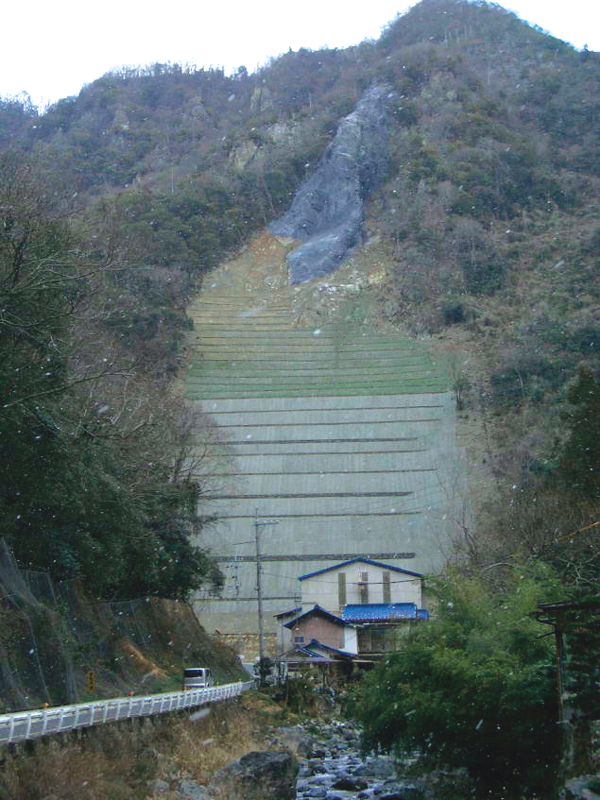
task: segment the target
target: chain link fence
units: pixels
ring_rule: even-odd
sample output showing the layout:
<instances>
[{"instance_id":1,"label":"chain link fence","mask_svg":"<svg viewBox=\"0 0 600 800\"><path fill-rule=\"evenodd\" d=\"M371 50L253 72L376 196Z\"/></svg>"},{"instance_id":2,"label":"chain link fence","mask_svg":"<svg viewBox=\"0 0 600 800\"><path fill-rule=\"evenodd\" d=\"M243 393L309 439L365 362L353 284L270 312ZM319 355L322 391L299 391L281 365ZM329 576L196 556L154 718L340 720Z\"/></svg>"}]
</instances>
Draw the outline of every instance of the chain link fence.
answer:
<instances>
[{"instance_id":1,"label":"chain link fence","mask_svg":"<svg viewBox=\"0 0 600 800\"><path fill-rule=\"evenodd\" d=\"M190 607L185 603L153 597L147 597L117 602L92 602L79 581L53 583L48 574L19 568L7 544L0 538L0 713L49 705L69 704L126 694L172 691L180 688L181 672L185 666L210 665L219 680L237 680L242 674L230 649L207 635Z\"/></svg>"}]
</instances>

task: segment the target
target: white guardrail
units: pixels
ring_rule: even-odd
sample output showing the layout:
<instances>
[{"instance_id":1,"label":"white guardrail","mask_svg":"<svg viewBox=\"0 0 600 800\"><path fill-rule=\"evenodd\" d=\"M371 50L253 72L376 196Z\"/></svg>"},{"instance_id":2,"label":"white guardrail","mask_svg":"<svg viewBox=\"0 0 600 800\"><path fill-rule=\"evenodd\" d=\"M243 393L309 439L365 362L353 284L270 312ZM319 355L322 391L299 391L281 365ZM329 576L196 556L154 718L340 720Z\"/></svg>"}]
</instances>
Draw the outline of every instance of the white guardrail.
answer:
<instances>
[{"instance_id":1,"label":"white guardrail","mask_svg":"<svg viewBox=\"0 0 600 800\"><path fill-rule=\"evenodd\" d=\"M232 683L208 688L141 696L132 696L58 707L0 715L0 745L32 739L43 736L123 719L154 715L188 708L227 699L238 695L254 686L254 681Z\"/></svg>"}]
</instances>

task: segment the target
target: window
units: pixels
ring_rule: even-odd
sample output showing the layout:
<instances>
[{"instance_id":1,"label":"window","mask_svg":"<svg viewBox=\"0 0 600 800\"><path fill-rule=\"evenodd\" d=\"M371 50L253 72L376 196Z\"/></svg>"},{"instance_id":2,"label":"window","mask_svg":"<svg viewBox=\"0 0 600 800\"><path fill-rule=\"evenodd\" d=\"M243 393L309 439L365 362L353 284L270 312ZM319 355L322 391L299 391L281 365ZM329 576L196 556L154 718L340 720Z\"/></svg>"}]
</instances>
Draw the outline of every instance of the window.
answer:
<instances>
[{"instance_id":1,"label":"window","mask_svg":"<svg viewBox=\"0 0 600 800\"><path fill-rule=\"evenodd\" d=\"M304 636L302 635L297 635L293 637L294 642L297 643L304 643Z\"/></svg>"},{"instance_id":2,"label":"window","mask_svg":"<svg viewBox=\"0 0 600 800\"><path fill-rule=\"evenodd\" d=\"M390 572L382 572L383 590L383 603L391 603L391 587Z\"/></svg>"},{"instance_id":3,"label":"window","mask_svg":"<svg viewBox=\"0 0 600 800\"><path fill-rule=\"evenodd\" d=\"M368 604L369 602L368 579L368 575L367 571L360 574L359 590L360 600L360 604Z\"/></svg>"},{"instance_id":4,"label":"window","mask_svg":"<svg viewBox=\"0 0 600 800\"><path fill-rule=\"evenodd\" d=\"M338 573L338 603L340 608L343 608L346 604L347 600L346 587L346 573Z\"/></svg>"}]
</instances>

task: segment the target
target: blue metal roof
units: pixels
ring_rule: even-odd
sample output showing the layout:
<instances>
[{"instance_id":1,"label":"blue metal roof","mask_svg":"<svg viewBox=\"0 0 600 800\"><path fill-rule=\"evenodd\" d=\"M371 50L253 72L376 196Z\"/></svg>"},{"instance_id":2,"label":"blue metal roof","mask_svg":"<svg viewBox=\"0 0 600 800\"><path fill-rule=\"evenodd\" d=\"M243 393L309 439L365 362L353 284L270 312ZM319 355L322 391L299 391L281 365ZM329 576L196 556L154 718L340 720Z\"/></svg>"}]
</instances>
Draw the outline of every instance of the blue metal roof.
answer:
<instances>
[{"instance_id":1,"label":"blue metal roof","mask_svg":"<svg viewBox=\"0 0 600 800\"><path fill-rule=\"evenodd\" d=\"M324 617L333 623L343 626L349 625L350 624L341 618L323 608L316 603L312 608L288 621L287 623L283 623L285 627L291 628L300 620L312 615L316 615Z\"/></svg>"},{"instance_id":2,"label":"blue metal roof","mask_svg":"<svg viewBox=\"0 0 600 800\"><path fill-rule=\"evenodd\" d=\"M423 609L418 609L415 603L376 603L372 604L350 604L345 606L342 617L346 622L376 622L417 619L428 619L428 612Z\"/></svg>"},{"instance_id":3,"label":"blue metal roof","mask_svg":"<svg viewBox=\"0 0 600 800\"><path fill-rule=\"evenodd\" d=\"M314 576L325 573L329 571L350 565L356 563L364 563L379 567L396 572L414 576L419 578L423 577L421 573L414 572L403 569L387 564L370 559L366 557L358 557L310 573L303 575L297 579L301 581Z\"/></svg>"}]
</instances>

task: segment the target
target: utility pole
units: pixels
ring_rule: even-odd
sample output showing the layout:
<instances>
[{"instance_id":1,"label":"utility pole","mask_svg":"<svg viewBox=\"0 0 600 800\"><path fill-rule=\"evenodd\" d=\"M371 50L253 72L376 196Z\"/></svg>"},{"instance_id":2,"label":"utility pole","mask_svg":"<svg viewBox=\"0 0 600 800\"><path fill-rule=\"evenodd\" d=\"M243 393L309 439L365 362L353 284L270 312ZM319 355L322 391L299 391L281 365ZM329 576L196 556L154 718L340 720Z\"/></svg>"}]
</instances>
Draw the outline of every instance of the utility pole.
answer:
<instances>
[{"instance_id":1,"label":"utility pole","mask_svg":"<svg viewBox=\"0 0 600 800\"><path fill-rule=\"evenodd\" d=\"M262 593L261 570L260 530L261 526L277 525L279 521L259 521L258 512L258 508L256 508L254 525L255 529L256 561L257 587L258 621L259 655L259 664L262 664L264 656L264 640L262 610Z\"/></svg>"}]
</instances>

